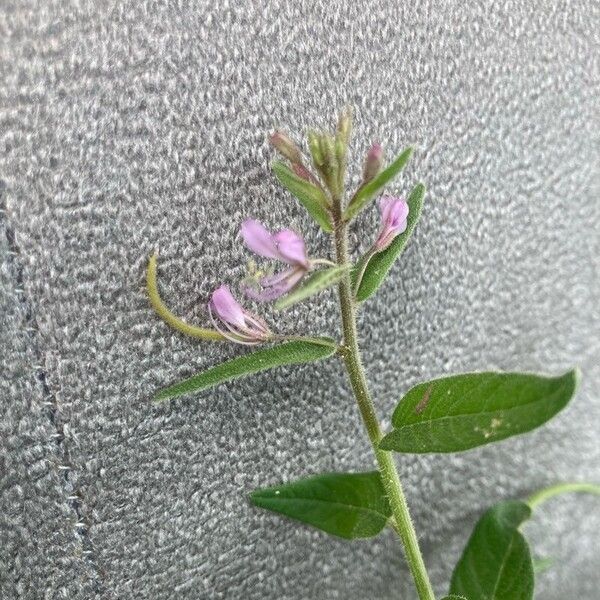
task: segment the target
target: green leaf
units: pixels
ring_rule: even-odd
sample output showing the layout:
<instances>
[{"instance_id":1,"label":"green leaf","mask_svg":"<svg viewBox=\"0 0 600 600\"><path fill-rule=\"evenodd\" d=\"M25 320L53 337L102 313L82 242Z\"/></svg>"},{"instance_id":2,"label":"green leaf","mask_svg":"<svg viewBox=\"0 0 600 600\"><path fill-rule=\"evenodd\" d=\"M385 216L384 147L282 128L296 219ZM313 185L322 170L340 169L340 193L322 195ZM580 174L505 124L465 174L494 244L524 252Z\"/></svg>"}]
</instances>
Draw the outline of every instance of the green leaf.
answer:
<instances>
[{"instance_id":1,"label":"green leaf","mask_svg":"<svg viewBox=\"0 0 600 600\"><path fill-rule=\"evenodd\" d=\"M384 250L366 257L367 265L359 263L353 271L353 282L357 300L364 301L378 289L394 262L403 252L421 215L425 189L424 184L417 184L411 192L407 200L409 211L406 230L395 238L393 242Z\"/></svg>"},{"instance_id":2,"label":"green leaf","mask_svg":"<svg viewBox=\"0 0 600 600\"><path fill-rule=\"evenodd\" d=\"M311 296L337 283L343 278L351 265L341 265L322 270L316 272L307 279L305 283L277 301L274 307L279 310L283 309L302 301Z\"/></svg>"},{"instance_id":3,"label":"green leaf","mask_svg":"<svg viewBox=\"0 0 600 600\"><path fill-rule=\"evenodd\" d=\"M284 163L280 161L275 161L272 165L273 170L280 183L290 191L302 204L308 212L324 231L332 233L333 229L328 210L328 200L324 193L320 188L305 180L299 177Z\"/></svg>"},{"instance_id":4,"label":"green leaf","mask_svg":"<svg viewBox=\"0 0 600 600\"><path fill-rule=\"evenodd\" d=\"M279 513L311 525L333 535L348 539L363 538L375 536L385 527L391 513L379 473L375 472L344 474L326 474L279 486L256 490L250 497L254 505Z\"/></svg>"},{"instance_id":5,"label":"green leaf","mask_svg":"<svg viewBox=\"0 0 600 600\"><path fill-rule=\"evenodd\" d=\"M578 374L575 369L557 377L546 377L529 374L488 372L456 375L419 384L411 389L400 402L394 412L392 419L394 430L384 437L380 444L380 449L411 453L454 452L465 450L529 431L543 424L564 408L576 390Z\"/></svg>"},{"instance_id":6,"label":"green leaf","mask_svg":"<svg viewBox=\"0 0 600 600\"><path fill-rule=\"evenodd\" d=\"M344 212L344 219L349 220L353 218L365 207L368 202L381 192L384 187L399 173L409 160L412 154L412 148L407 148L385 169L379 173L370 181L358 189Z\"/></svg>"},{"instance_id":7,"label":"green leaf","mask_svg":"<svg viewBox=\"0 0 600 600\"><path fill-rule=\"evenodd\" d=\"M275 346L261 349L251 353L238 357L202 372L177 384L164 389L156 395L155 400L157 402L206 389L227 381L279 366L304 363L321 359L331 356L336 351L337 346L333 339L326 338L308 338L288 342Z\"/></svg>"},{"instance_id":8,"label":"green leaf","mask_svg":"<svg viewBox=\"0 0 600 600\"><path fill-rule=\"evenodd\" d=\"M519 501L505 501L497 504L488 510L477 523L464 551L452 575L450 593L465 595L470 600L529 600L533 597L534 577L532 561L528 544L518 529L522 522L530 517L531 511L528 505Z\"/></svg>"},{"instance_id":9,"label":"green leaf","mask_svg":"<svg viewBox=\"0 0 600 600\"><path fill-rule=\"evenodd\" d=\"M464 596L460 596L452 594L452 595L445 596L442 600L467 600Z\"/></svg>"}]
</instances>

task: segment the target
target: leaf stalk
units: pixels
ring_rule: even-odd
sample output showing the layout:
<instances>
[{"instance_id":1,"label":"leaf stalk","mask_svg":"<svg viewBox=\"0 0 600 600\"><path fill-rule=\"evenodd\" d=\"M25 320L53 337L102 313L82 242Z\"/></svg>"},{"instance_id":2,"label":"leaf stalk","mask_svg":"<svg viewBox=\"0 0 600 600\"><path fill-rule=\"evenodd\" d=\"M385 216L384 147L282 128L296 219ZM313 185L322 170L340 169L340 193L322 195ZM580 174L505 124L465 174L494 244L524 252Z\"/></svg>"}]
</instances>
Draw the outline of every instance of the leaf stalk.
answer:
<instances>
[{"instance_id":1,"label":"leaf stalk","mask_svg":"<svg viewBox=\"0 0 600 600\"><path fill-rule=\"evenodd\" d=\"M558 495L565 493L588 493L600 496L600 485L586 482L568 482L553 485L543 489L531 495L526 501L526 502L532 510L544 502Z\"/></svg>"}]
</instances>

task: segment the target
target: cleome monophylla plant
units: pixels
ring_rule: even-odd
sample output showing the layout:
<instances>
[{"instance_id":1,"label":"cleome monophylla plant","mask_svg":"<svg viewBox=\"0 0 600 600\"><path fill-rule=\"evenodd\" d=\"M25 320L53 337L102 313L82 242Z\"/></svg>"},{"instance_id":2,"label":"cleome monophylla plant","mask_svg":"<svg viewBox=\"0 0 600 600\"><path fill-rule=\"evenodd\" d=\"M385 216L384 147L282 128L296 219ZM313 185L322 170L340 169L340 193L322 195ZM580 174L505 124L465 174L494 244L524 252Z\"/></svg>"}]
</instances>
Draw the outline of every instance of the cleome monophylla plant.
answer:
<instances>
[{"instance_id":1,"label":"cleome monophylla plant","mask_svg":"<svg viewBox=\"0 0 600 600\"><path fill-rule=\"evenodd\" d=\"M253 491L250 496L252 503L346 539L375 537L387 526L398 534L420 600L434 600L434 595L392 453L435 453L462 452L540 427L565 407L576 391L578 376L576 369L557 376L495 372L466 373L444 377L417 384L402 397L393 414L391 431L382 432L361 360L356 314L377 290L405 248L422 212L425 186L417 184L405 198L381 194L409 161L412 149L405 150L385 168L381 145L373 143L365 158L361 185L350 196L345 189L346 162L351 125L349 110L340 116L335 134L308 132L309 162L289 136L277 131L269 140L284 160L276 160L272 166L276 178L303 206L321 230L332 238L333 259L312 257L301 234L288 228L273 233L267 225L251 218L241 223L241 237L249 251L277 266L268 274L256 271L241 283L241 292L256 302L273 302L280 311L330 288L336 286L341 311L341 341L325 337L277 334L277 328L243 306L225 283L216 288L206 307L212 328L194 327L175 316L162 301L157 289L157 256L150 256L147 273L147 289L151 304L162 319L182 333L201 339L259 347L157 392L156 403L201 391L243 376L281 366L335 358L341 359L376 459L377 471L312 475L306 479ZM503 501L493 506L480 518L451 576L447 599L490 600L524 600L533 598L534 572L543 566L534 562L520 526L544 500L563 492L576 491L600 494L600 486L589 483L562 483L543 490L524 500ZM349 254L347 232L355 217L377 198L381 228L366 252L355 260Z\"/></svg>"}]
</instances>

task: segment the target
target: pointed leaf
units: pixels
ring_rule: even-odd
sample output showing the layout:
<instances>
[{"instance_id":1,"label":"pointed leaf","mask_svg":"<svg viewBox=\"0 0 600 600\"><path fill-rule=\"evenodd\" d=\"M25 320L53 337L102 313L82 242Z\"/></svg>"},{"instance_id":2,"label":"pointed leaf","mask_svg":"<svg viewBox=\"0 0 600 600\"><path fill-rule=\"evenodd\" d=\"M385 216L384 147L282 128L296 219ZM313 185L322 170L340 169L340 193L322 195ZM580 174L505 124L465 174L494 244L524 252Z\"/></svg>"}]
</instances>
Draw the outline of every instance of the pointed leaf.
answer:
<instances>
[{"instance_id":1,"label":"pointed leaf","mask_svg":"<svg viewBox=\"0 0 600 600\"><path fill-rule=\"evenodd\" d=\"M358 301L364 301L377 290L395 261L403 252L421 215L425 188L422 184L417 184L410 194L407 200L409 211L406 230L395 238L389 247L382 251L366 257L367 261L366 265L359 263L353 272L354 289L358 290L355 295Z\"/></svg>"},{"instance_id":2,"label":"pointed leaf","mask_svg":"<svg viewBox=\"0 0 600 600\"><path fill-rule=\"evenodd\" d=\"M467 600L464 596L460 596L452 594L452 595L445 596L442 600Z\"/></svg>"},{"instance_id":3,"label":"pointed leaf","mask_svg":"<svg viewBox=\"0 0 600 600\"><path fill-rule=\"evenodd\" d=\"M564 408L574 394L577 384L577 371L572 370L559 377L546 377L529 374L488 372L456 375L419 384L411 389L399 403L392 417L393 431L384 437L380 444L381 449L413 453L442 452L455 452L465 450L529 431L543 424Z\"/></svg>"},{"instance_id":4,"label":"pointed leaf","mask_svg":"<svg viewBox=\"0 0 600 600\"><path fill-rule=\"evenodd\" d=\"M412 154L412 148L407 148L385 169L377 174L374 178L364 185L359 188L351 200L344 213L344 219L349 220L355 217L366 205L371 200L382 191L382 190L402 169L406 165Z\"/></svg>"},{"instance_id":5,"label":"pointed leaf","mask_svg":"<svg viewBox=\"0 0 600 600\"><path fill-rule=\"evenodd\" d=\"M329 232L333 230L328 210L328 200L324 193L320 188L309 182L299 177L281 161L275 161L272 165L273 170L280 183L290 191L302 204L308 212L324 231Z\"/></svg>"},{"instance_id":6,"label":"pointed leaf","mask_svg":"<svg viewBox=\"0 0 600 600\"><path fill-rule=\"evenodd\" d=\"M230 380L279 366L304 363L321 359L331 356L336 351L337 346L333 339L326 338L308 338L288 342L275 346L261 349L251 353L238 357L202 372L177 384L164 389L157 394L155 398L157 402L206 389Z\"/></svg>"},{"instance_id":7,"label":"pointed leaf","mask_svg":"<svg viewBox=\"0 0 600 600\"><path fill-rule=\"evenodd\" d=\"M341 265L318 271L309 277L302 285L278 300L275 304L275 308L280 310L302 301L311 296L336 284L343 278L351 265Z\"/></svg>"},{"instance_id":8,"label":"pointed leaf","mask_svg":"<svg viewBox=\"0 0 600 600\"><path fill-rule=\"evenodd\" d=\"M386 525L391 513L379 473L375 472L344 474L327 474L313 477L284 485L257 490L251 494L251 501L255 505L287 516L311 525L333 535L348 539L371 537L377 535Z\"/></svg>"},{"instance_id":9,"label":"pointed leaf","mask_svg":"<svg viewBox=\"0 0 600 600\"><path fill-rule=\"evenodd\" d=\"M506 501L491 507L479 520L455 569L451 580L450 593L465 595L470 600L529 600L533 598L534 580L533 566L528 544L518 529L522 522L530 517L531 511L527 504L519 501Z\"/></svg>"}]
</instances>

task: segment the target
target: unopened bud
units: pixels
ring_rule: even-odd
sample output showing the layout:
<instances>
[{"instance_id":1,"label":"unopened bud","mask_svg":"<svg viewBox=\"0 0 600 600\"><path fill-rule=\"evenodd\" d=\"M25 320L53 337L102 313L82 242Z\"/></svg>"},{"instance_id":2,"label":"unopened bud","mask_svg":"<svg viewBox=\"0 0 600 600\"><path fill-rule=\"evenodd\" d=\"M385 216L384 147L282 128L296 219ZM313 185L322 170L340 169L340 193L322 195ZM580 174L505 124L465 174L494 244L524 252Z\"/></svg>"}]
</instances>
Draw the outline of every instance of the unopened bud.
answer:
<instances>
[{"instance_id":1,"label":"unopened bud","mask_svg":"<svg viewBox=\"0 0 600 600\"><path fill-rule=\"evenodd\" d=\"M279 131L277 131L269 136L269 142L275 147L278 152L293 163L293 164L302 162L302 156L300 150L292 140L285 134Z\"/></svg>"},{"instance_id":2,"label":"unopened bud","mask_svg":"<svg viewBox=\"0 0 600 600\"><path fill-rule=\"evenodd\" d=\"M363 174L363 183L366 183L372 180L379 172L381 168L383 160L383 147L378 143L374 143L369 150L365 160Z\"/></svg>"},{"instance_id":3,"label":"unopened bud","mask_svg":"<svg viewBox=\"0 0 600 600\"><path fill-rule=\"evenodd\" d=\"M317 133L313 131L308 131L308 141L310 150L314 163L317 167L321 167L324 163L323 152L322 154L320 143L320 137Z\"/></svg>"},{"instance_id":4,"label":"unopened bud","mask_svg":"<svg viewBox=\"0 0 600 600\"><path fill-rule=\"evenodd\" d=\"M321 138L321 150L323 154L324 158L325 166L330 170L335 170L337 165L337 161L335 147L335 140L331 135L325 134Z\"/></svg>"},{"instance_id":5,"label":"unopened bud","mask_svg":"<svg viewBox=\"0 0 600 600\"><path fill-rule=\"evenodd\" d=\"M337 158L338 164L340 168L345 167L345 162L347 147L345 143L340 139L335 139L335 153Z\"/></svg>"},{"instance_id":6,"label":"unopened bud","mask_svg":"<svg viewBox=\"0 0 600 600\"><path fill-rule=\"evenodd\" d=\"M340 193L339 178L339 164L336 152L336 142L333 136L327 134L323 134L320 141L321 150L324 158L324 165L322 171L328 187L333 196L339 197Z\"/></svg>"},{"instance_id":7,"label":"unopened bud","mask_svg":"<svg viewBox=\"0 0 600 600\"><path fill-rule=\"evenodd\" d=\"M337 130L337 134L336 138L342 142L346 147L350 137L352 123L352 119L351 110L347 107L340 116L338 123Z\"/></svg>"}]
</instances>

